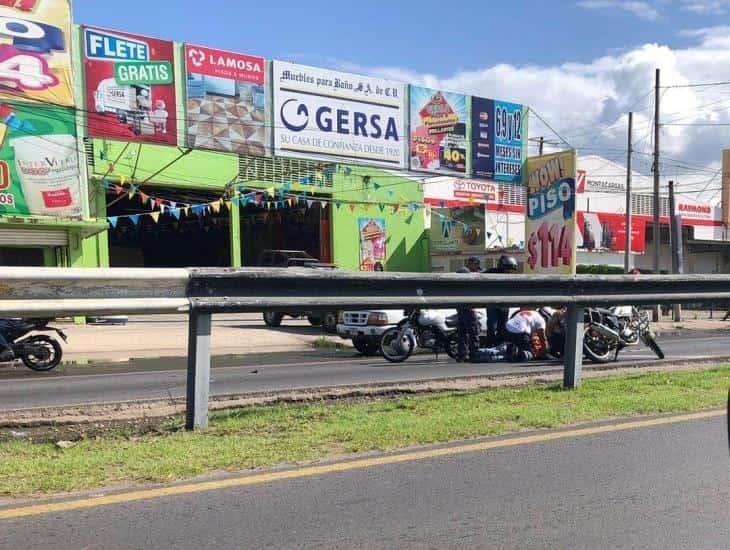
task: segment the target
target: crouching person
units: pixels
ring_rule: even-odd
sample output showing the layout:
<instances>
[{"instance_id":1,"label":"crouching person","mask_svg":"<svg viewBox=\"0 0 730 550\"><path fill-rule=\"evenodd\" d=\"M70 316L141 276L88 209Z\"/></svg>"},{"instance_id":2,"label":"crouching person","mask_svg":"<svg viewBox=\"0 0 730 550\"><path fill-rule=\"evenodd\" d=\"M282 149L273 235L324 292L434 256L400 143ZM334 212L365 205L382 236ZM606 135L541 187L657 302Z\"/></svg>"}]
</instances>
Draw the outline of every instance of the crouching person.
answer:
<instances>
[{"instance_id":1,"label":"crouching person","mask_svg":"<svg viewBox=\"0 0 730 550\"><path fill-rule=\"evenodd\" d=\"M508 344L507 359L516 362L525 362L537 358L543 358L548 355L549 347L546 335L547 322L552 316L554 312L549 308L541 308L537 311L523 309L513 316L506 324L504 335L504 340Z\"/></svg>"}]
</instances>

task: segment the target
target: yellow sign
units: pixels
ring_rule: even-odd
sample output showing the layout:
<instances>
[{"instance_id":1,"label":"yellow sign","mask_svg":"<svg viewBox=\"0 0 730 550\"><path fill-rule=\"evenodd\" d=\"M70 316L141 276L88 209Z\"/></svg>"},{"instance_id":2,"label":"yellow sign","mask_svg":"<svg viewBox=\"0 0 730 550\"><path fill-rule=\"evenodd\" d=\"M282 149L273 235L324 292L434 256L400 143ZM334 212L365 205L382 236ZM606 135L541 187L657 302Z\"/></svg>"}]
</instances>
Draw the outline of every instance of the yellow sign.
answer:
<instances>
[{"instance_id":1,"label":"yellow sign","mask_svg":"<svg viewBox=\"0 0 730 550\"><path fill-rule=\"evenodd\" d=\"M576 157L574 150L527 159L528 187L526 225L527 259L524 272L534 274L575 274L576 264Z\"/></svg>"},{"instance_id":2,"label":"yellow sign","mask_svg":"<svg viewBox=\"0 0 730 550\"><path fill-rule=\"evenodd\" d=\"M0 99L35 101L65 106L73 106L71 66L71 0L0 0Z\"/></svg>"}]
</instances>

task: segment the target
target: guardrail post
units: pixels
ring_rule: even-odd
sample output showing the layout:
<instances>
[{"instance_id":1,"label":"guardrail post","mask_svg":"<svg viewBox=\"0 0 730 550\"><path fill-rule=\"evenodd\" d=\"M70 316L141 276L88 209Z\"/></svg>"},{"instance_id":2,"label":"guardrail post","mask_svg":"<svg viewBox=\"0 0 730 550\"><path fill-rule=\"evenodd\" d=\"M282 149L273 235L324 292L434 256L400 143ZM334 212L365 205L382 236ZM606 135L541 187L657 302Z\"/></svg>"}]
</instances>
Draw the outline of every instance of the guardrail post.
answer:
<instances>
[{"instance_id":1,"label":"guardrail post","mask_svg":"<svg viewBox=\"0 0 730 550\"><path fill-rule=\"evenodd\" d=\"M581 381L583 356L584 308L576 305L568 305L566 324L566 337L564 363L564 388L574 389L578 387Z\"/></svg>"},{"instance_id":2,"label":"guardrail post","mask_svg":"<svg viewBox=\"0 0 730 550\"><path fill-rule=\"evenodd\" d=\"M208 427L208 408L210 385L210 372L211 358L210 351L211 329L211 314L191 310L189 317L187 384L186 415L186 430L202 430Z\"/></svg>"}]
</instances>

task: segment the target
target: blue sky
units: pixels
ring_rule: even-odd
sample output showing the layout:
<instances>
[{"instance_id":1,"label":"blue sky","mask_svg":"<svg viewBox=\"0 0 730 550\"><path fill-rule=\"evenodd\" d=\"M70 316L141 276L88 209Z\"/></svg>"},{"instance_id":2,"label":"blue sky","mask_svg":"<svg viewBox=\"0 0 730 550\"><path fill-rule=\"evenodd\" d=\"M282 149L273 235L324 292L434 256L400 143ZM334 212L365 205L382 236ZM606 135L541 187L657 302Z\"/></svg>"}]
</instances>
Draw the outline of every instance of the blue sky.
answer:
<instances>
[{"instance_id":1,"label":"blue sky","mask_svg":"<svg viewBox=\"0 0 730 550\"><path fill-rule=\"evenodd\" d=\"M491 0L466 0L451 2L440 0L368 0L351 2L275 0L269 2L221 0L180 0L161 2L146 0L126 0L122 3L93 0L77 0L74 5L76 22L102 25L167 38L313 64L328 65L334 59L364 66L395 66L442 75L503 63L518 65L588 61L601 55L648 42L682 45L687 40L678 35L678 29L708 26L711 18L687 10L687 2L623 2L552 0L517 0L498 2Z\"/></svg>"},{"instance_id":2,"label":"blue sky","mask_svg":"<svg viewBox=\"0 0 730 550\"><path fill-rule=\"evenodd\" d=\"M655 68L661 68L663 84L680 85L730 80L730 0L467 0L449 2L430 0L291 1L217 0L126 0L114 3L95 0L75 0L75 21L148 35L291 61L396 79L410 83L526 104L530 107L530 137L544 136L561 149L566 143L582 154L595 154L616 160L625 158L627 111L634 111L635 167L648 174L651 148L652 88ZM664 171L692 190L706 189L704 198L716 200L721 148L730 148L730 85L707 87L662 90L662 120L676 123L661 127L662 154L670 158ZM551 129L539 122L537 114L549 122Z\"/></svg>"}]
</instances>

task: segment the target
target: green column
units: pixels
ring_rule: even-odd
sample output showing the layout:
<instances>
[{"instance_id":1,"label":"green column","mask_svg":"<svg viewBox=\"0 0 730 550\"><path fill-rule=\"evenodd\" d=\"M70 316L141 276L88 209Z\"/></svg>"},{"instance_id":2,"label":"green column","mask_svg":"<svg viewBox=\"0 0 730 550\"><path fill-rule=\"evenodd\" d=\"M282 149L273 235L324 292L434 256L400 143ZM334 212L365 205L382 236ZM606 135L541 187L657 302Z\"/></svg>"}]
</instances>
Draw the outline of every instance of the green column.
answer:
<instances>
[{"instance_id":1,"label":"green column","mask_svg":"<svg viewBox=\"0 0 730 550\"><path fill-rule=\"evenodd\" d=\"M230 251L231 267L242 267L242 258L241 235L240 212L240 207L234 203L231 205L230 220Z\"/></svg>"}]
</instances>

